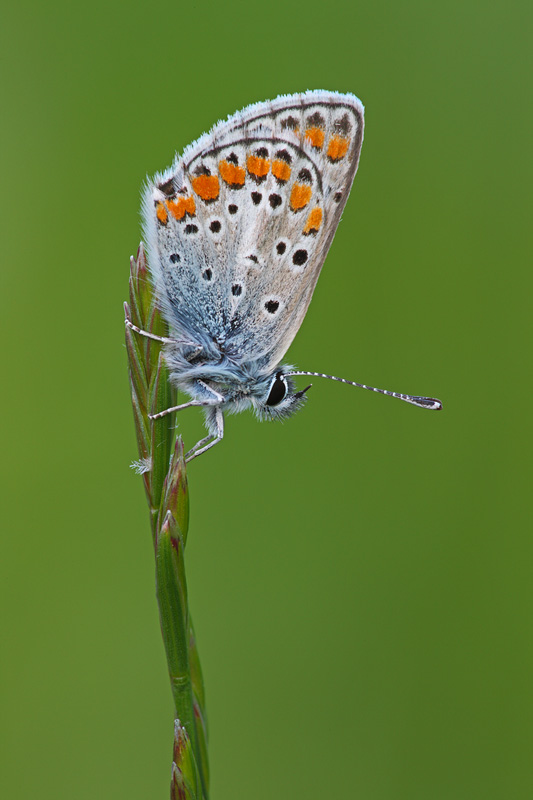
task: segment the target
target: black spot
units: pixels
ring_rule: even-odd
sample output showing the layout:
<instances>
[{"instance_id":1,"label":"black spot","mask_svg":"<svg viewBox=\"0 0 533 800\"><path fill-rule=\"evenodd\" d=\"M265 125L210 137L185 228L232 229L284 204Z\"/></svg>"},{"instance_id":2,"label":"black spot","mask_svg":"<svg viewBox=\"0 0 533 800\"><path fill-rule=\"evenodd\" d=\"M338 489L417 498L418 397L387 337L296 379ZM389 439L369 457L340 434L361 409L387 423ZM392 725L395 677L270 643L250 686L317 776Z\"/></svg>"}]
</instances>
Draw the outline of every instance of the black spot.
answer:
<instances>
[{"instance_id":1,"label":"black spot","mask_svg":"<svg viewBox=\"0 0 533 800\"><path fill-rule=\"evenodd\" d=\"M299 120L294 117L290 116L281 121L281 130L289 129L294 130L298 128L299 124Z\"/></svg>"},{"instance_id":2,"label":"black spot","mask_svg":"<svg viewBox=\"0 0 533 800\"><path fill-rule=\"evenodd\" d=\"M198 166L194 168L193 173L196 176L207 175L211 175L211 173L210 169L205 166L203 163Z\"/></svg>"},{"instance_id":3,"label":"black spot","mask_svg":"<svg viewBox=\"0 0 533 800\"><path fill-rule=\"evenodd\" d=\"M270 390L268 397L265 405L272 406L278 405L284 398L287 392L287 386L282 377L282 373L277 373L275 379L272 384Z\"/></svg>"},{"instance_id":4,"label":"black spot","mask_svg":"<svg viewBox=\"0 0 533 800\"><path fill-rule=\"evenodd\" d=\"M251 194L252 201L254 205L258 205L261 201L262 197L262 194L254 191Z\"/></svg>"},{"instance_id":5,"label":"black spot","mask_svg":"<svg viewBox=\"0 0 533 800\"><path fill-rule=\"evenodd\" d=\"M311 173L308 169L304 168L303 167L298 174L298 180L303 181L308 183L312 183L312 177Z\"/></svg>"},{"instance_id":6,"label":"black spot","mask_svg":"<svg viewBox=\"0 0 533 800\"><path fill-rule=\"evenodd\" d=\"M191 234L196 233L198 232L198 228L196 225L192 224L187 224L184 229L185 234Z\"/></svg>"},{"instance_id":7,"label":"black spot","mask_svg":"<svg viewBox=\"0 0 533 800\"><path fill-rule=\"evenodd\" d=\"M269 200L270 204L273 209L281 205L282 201L282 200L279 194L274 193L269 195Z\"/></svg>"},{"instance_id":8,"label":"black spot","mask_svg":"<svg viewBox=\"0 0 533 800\"><path fill-rule=\"evenodd\" d=\"M239 164L238 163L238 159L237 155L233 152L228 156L227 155L226 161L235 165Z\"/></svg>"},{"instance_id":9,"label":"black spot","mask_svg":"<svg viewBox=\"0 0 533 800\"><path fill-rule=\"evenodd\" d=\"M265 147L261 147L256 150L256 155L261 158L267 158L268 156L268 151Z\"/></svg>"},{"instance_id":10,"label":"black spot","mask_svg":"<svg viewBox=\"0 0 533 800\"><path fill-rule=\"evenodd\" d=\"M221 229L221 225L220 221L216 220L215 220L211 222L210 226L210 230L214 233L218 233Z\"/></svg>"},{"instance_id":11,"label":"black spot","mask_svg":"<svg viewBox=\"0 0 533 800\"><path fill-rule=\"evenodd\" d=\"M207 281L211 281L212 277L212 270L209 268L202 273L202 277Z\"/></svg>"},{"instance_id":12,"label":"black spot","mask_svg":"<svg viewBox=\"0 0 533 800\"><path fill-rule=\"evenodd\" d=\"M352 128L348 114L344 114L344 116L333 123L333 127L335 132L340 134L343 136L347 136L350 132Z\"/></svg>"},{"instance_id":13,"label":"black spot","mask_svg":"<svg viewBox=\"0 0 533 800\"><path fill-rule=\"evenodd\" d=\"M290 153L285 149L283 149L276 152L276 158L283 161L288 164L291 164L292 159Z\"/></svg>"},{"instance_id":14,"label":"black spot","mask_svg":"<svg viewBox=\"0 0 533 800\"><path fill-rule=\"evenodd\" d=\"M258 263L258 259L256 255L249 255L247 258L253 262L256 263Z\"/></svg>"},{"instance_id":15,"label":"black spot","mask_svg":"<svg viewBox=\"0 0 533 800\"><path fill-rule=\"evenodd\" d=\"M170 261L174 264L180 262L180 255L176 253L172 253L170 256Z\"/></svg>"},{"instance_id":16,"label":"black spot","mask_svg":"<svg viewBox=\"0 0 533 800\"><path fill-rule=\"evenodd\" d=\"M342 198L342 192L339 191L335 193L334 197L334 201L337 203L339 203Z\"/></svg>"},{"instance_id":17,"label":"black spot","mask_svg":"<svg viewBox=\"0 0 533 800\"><path fill-rule=\"evenodd\" d=\"M238 207L238 206L234 204L230 204L228 207L228 209L229 213L233 215L237 213Z\"/></svg>"},{"instance_id":18,"label":"black spot","mask_svg":"<svg viewBox=\"0 0 533 800\"><path fill-rule=\"evenodd\" d=\"M171 198L175 193L173 178L172 178L167 181L158 185L158 187L161 191L166 197Z\"/></svg>"},{"instance_id":19,"label":"black spot","mask_svg":"<svg viewBox=\"0 0 533 800\"><path fill-rule=\"evenodd\" d=\"M277 253L280 255L281 255L285 252L286 248L286 246L285 242L279 242L276 246Z\"/></svg>"},{"instance_id":20,"label":"black spot","mask_svg":"<svg viewBox=\"0 0 533 800\"><path fill-rule=\"evenodd\" d=\"M241 285L237 283L232 285L232 294L237 297L241 295L242 293L242 285Z\"/></svg>"},{"instance_id":21,"label":"black spot","mask_svg":"<svg viewBox=\"0 0 533 800\"><path fill-rule=\"evenodd\" d=\"M265 308L270 314L274 314L277 310L279 306L279 301L270 300L265 303Z\"/></svg>"},{"instance_id":22,"label":"black spot","mask_svg":"<svg viewBox=\"0 0 533 800\"><path fill-rule=\"evenodd\" d=\"M295 252L292 259L294 264L298 266L303 265L307 261L308 255L307 250L301 249Z\"/></svg>"},{"instance_id":23,"label":"black spot","mask_svg":"<svg viewBox=\"0 0 533 800\"><path fill-rule=\"evenodd\" d=\"M325 119L318 111L310 115L307 119L307 125L309 126L323 128L325 125Z\"/></svg>"}]
</instances>

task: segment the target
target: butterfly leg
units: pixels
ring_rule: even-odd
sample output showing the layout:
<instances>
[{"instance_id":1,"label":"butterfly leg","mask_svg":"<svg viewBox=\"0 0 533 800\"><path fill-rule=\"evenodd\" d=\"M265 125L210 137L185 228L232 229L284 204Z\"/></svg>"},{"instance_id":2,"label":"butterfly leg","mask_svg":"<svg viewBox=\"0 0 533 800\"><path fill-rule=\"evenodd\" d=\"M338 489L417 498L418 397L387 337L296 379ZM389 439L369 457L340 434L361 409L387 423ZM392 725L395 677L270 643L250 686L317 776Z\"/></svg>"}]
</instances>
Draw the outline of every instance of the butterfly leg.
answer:
<instances>
[{"instance_id":1,"label":"butterfly leg","mask_svg":"<svg viewBox=\"0 0 533 800\"><path fill-rule=\"evenodd\" d=\"M159 419L173 412L182 410L189 407L211 405L210 403L201 402L194 400L183 404L173 407L168 408L164 410L153 415L148 415L150 420Z\"/></svg>"},{"instance_id":2,"label":"butterfly leg","mask_svg":"<svg viewBox=\"0 0 533 800\"><path fill-rule=\"evenodd\" d=\"M207 407L216 405L218 403L223 402L225 398L202 380L198 380L197 382L205 391L210 393L212 399L202 401L198 400L193 400L183 404L166 409L153 415L148 415L150 419L159 419L173 412L182 410L189 407ZM197 443L196 447L208 440L211 436L209 436ZM219 427L218 418L216 415L217 435ZM223 417L222 420L222 434L220 437L221 439L223 435Z\"/></svg>"},{"instance_id":3,"label":"butterfly leg","mask_svg":"<svg viewBox=\"0 0 533 800\"><path fill-rule=\"evenodd\" d=\"M203 387L202 388L211 394L215 398L218 403L222 403L225 399L223 395L222 395L213 388L200 379L196 382Z\"/></svg>"},{"instance_id":4,"label":"butterfly leg","mask_svg":"<svg viewBox=\"0 0 533 800\"><path fill-rule=\"evenodd\" d=\"M188 464L192 459L205 452L223 439L224 431L224 419L222 411L218 406L215 411L216 433L214 436L208 436L196 443L192 449L186 454L185 459Z\"/></svg>"},{"instance_id":5,"label":"butterfly leg","mask_svg":"<svg viewBox=\"0 0 533 800\"><path fill-rule=\"evenodd\" d=\"M125 315L125 325L132 330L141 335L156 341L166 344L181 344L191 346L195 346L196 343L192 342L177 340L167 337L158 336L142 329L132 323L128 316L128 308L127 303L124 303ZM199 351L203 350L200 346Z\"/></svg>"}]
</instances>

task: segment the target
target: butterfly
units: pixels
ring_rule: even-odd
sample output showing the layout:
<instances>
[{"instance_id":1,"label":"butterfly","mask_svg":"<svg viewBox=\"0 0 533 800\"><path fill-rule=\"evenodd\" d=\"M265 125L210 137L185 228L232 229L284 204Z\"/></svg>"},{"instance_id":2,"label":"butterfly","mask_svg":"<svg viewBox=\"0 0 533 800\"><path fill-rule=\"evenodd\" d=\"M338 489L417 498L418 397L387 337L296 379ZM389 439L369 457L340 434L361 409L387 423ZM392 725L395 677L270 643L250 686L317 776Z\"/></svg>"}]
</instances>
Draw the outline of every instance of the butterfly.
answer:
<instances>
[{"instance_id":1,"label":"butterfly","mask_svg":"<svg viewBox=\"0 0 533 800\"><path fill-rule=\"evenodd\" d=\"M293 379L298 376L324 377L398 398L427 409L441 409L439 400L391 392L322 373L295 370L292 366L281 363L304 318L356 174L363 140L364 107L354 95L320 90L286 96L248 106L220 123L186 148L169 169L149 180L144 192L142 210L148 262L155 295L169 329L170 337L158 337L126 322L137 333L162 341L171 382L192 400L156 414L154 419L192 406L204 409L208 434L187 453L188 462L224 438L224 412L236 413L251 407L260 419L280 419L290 416L305 403L310 385L298 391Z\"/></svg>"}]
</instances>

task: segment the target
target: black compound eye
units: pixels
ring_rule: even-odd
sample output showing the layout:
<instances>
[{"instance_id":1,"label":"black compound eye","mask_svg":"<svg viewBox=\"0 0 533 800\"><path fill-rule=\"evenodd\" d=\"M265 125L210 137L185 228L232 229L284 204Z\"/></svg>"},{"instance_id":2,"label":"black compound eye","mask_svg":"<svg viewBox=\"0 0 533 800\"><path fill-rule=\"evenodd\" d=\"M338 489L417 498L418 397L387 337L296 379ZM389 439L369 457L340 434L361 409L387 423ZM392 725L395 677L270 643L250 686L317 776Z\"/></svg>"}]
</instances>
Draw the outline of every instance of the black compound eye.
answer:
<instances>
[{"instance_id":1,"label":"black compound eye","mask_svg":"<svg viewBox=\"0 0 533 800\"><path fill-rule=\"evenodd\" d=\"M269 394L265 404L268 406L276 406L285 398L287 391L287 385L283 377L281 372L278 372L271 386Z\"/></svg>"}]
</instances>

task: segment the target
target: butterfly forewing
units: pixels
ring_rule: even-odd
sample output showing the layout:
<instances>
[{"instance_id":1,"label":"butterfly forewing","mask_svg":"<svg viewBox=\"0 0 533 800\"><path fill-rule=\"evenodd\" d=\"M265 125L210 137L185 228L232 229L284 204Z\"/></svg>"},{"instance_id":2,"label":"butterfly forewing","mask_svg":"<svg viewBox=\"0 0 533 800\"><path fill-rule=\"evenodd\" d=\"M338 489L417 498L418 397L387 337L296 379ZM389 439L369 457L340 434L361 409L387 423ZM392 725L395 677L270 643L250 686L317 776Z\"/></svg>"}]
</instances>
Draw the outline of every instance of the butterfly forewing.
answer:
<instances>
[{"instance_id":1,"label":"butterfly forewing","mask_svg":"<svg viewBox=\"0 0 533 800\"><path fill-rule=\"evenodd\" d=\"M355 96L320 91L281 97L276 100L251 106L215 126L212 131L191 145L173 167L148 186L143 206L150 265L173 334L197 335L198 341L216 341L222 352L238 363L259 362L266 372L278 363L291 343L303 319L350 190L357 167L363 137L363 108Z\"/></svg>"}]
</instances>

